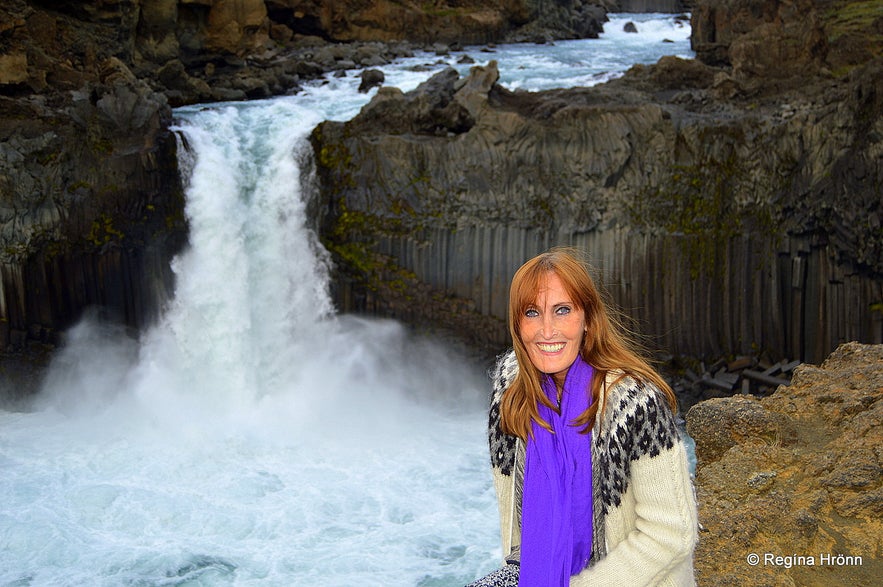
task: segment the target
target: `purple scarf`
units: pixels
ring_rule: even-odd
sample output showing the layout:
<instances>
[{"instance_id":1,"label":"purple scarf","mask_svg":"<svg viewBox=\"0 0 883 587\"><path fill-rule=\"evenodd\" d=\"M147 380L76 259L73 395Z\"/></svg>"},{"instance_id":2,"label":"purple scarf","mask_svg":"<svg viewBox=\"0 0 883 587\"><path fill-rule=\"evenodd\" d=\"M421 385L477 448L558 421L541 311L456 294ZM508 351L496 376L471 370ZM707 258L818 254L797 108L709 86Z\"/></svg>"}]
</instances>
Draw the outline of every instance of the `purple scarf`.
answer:
<instances>
[{"instance_id":1,"label":"purple scarf","mask_svg":"<svg viewBox=\"0 0 883 587\"><path fill-rule=\"evenodd\" d=\"M592 537L592 487L590 434L580 434L581 427L571 425L591 404L590 388L594 370L578 356L569 369L565 381L559 414L542 404L538 406L540 416L553 427L555 434L550 433L536 422L532 422L532 436L527 442L523 495L521 557L519 587L567 587L571 575L577 574L587 566L591 555ZM553 378L545 374L541 387L554 404L558 398Z\"/></svg>"}]
</instances>

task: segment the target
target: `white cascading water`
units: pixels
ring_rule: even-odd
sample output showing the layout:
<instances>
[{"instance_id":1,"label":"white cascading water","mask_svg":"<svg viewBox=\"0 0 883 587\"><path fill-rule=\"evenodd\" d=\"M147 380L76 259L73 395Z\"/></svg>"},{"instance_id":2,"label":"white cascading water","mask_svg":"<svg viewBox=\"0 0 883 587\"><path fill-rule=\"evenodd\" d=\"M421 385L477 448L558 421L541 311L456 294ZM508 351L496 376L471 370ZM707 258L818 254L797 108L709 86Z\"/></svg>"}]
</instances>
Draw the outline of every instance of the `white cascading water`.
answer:
<instances>
[{"instance_id":1,"label":"white cascading water","mask_svg":"<svg viewBox=\"0 0 883 587\"><path fill-rule=\"evenodd\" d=\"M494 567L500 556L495 502L488 468L484 426L488 383L481 366L469 356L407 333L396 322L337 315L328 296L328 259L307 222L300 161L306 154L305 136L322 119L351 117L369 97L355 92L358 79L352 75L309 88L299 95L258 102L192 107L177 111L187 188L190 247L175 260L176 293L159 324L134 341L115 326L87 319L70 332L30 410L0 414L0 586L92 585L460 586ZM638 37L564 44L499 48L496 55L505 84L529 88L572 85L615 75L630 63L654 61L662 54L687 54L689 32L669 18L647 18L646 49L623 66L609 66L605 56L620 58L627 43L640 48ZM431 75L413 69L431 58L422 54L385 68L388 83L408 90ZM562 80L562 63L570 63L574 79ZM663 36L675 39L676 44L647 43Z\"/></svg>"}]
</instances>

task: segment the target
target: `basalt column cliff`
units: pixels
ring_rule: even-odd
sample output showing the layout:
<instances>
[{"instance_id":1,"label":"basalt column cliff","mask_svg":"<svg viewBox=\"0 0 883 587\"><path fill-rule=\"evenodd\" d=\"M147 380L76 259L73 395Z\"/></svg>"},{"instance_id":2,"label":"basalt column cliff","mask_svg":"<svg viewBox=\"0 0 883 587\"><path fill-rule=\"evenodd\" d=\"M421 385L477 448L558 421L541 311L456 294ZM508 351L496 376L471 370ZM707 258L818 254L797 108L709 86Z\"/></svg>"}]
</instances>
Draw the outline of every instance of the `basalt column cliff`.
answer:
<instances>
[{"instance_id":1,"label":"basalt column cliff","mask_svg":"<svg viewBox=\"0 0 883 587\"><path fill-rule=\"evenodd\" d=\"M653 66L634 66L624 77L601 86L534 93L508 91L496 83L503 62L476 68L463 80L451 69L406 94L384 87L353 121L320 124L313 136L326 210L324 238L344 270L339 296L343 306L390 314L419 323L447 324L492 351L506 345L505 310L507 283L519 263L548 246L567 243L585 250L611 294L655 344L670 353L710 357L762 351L802 360L820 361L843 340L879 341L883 335L883 112L883 13L868 3L745 1L695 3L692 24L696 60L665 58Z\"/></svg>"},{"instance_id":2,"label":"basalt column cliff","mask_svg":"<svg viewBox=\"0 0 883 587\"><path fill-rule=\"evenodd\" d=\"M840 340L876 341L881 337L880 120L881 9L875 2L733 0L683 3L692 11L696 61L664 60L602 87L530 95L507 92L495 84L495 67L477 71L466 81L443 74L410 96L385 88L359 118L346 125L324 124L314 136L321 186L323 238L338 259L342 308L367 309L425 324L456 323L490 349L506 343L500 304L512 269L527 255L552 243L573 242L587 248L615 297L665 349L692 354L735 352L758 345L795 358L820 359ZM505 40L543 41L596 35L608 9L674 9L676 2L499 1L432 4L237 0L128 0L68 3L9 0L0 9L0 349L16 352L35 342L50 343L88 307L96 306L137 328L149 322L172 284L169 259L187 240L171 117L175 105L265 97L295 91L301 81L330 71L381 64L421 46Z\"/></svg>"}]
</instances>

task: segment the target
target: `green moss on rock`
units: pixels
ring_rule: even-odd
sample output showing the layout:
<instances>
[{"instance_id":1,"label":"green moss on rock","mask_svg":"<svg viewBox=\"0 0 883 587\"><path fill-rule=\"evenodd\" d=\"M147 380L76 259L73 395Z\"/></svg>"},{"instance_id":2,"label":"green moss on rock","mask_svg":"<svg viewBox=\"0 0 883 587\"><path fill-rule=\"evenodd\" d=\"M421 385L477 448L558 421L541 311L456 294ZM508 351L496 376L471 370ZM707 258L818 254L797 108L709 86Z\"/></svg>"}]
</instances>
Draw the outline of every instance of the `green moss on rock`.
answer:
<instances>
[{"instance_id":1,"label":"green moss on rock","mask_svg":"<svg viewBox=\"0 0 883 587\"><path fill-rule=\"evenodd\" d=\"M666 183L638 198L628 209L633 225L683 236L680 242L690 266L690 273L694 279L703 274L714 276L723 269L723 256L730 240L746 233L763 232L767 237L774 231L776 222L771 206L763 204L740 206L737 190L745 171L739 166L734 154L722 161L709 160L695 165L673 167Z\"/></svg>"}]
</instances>

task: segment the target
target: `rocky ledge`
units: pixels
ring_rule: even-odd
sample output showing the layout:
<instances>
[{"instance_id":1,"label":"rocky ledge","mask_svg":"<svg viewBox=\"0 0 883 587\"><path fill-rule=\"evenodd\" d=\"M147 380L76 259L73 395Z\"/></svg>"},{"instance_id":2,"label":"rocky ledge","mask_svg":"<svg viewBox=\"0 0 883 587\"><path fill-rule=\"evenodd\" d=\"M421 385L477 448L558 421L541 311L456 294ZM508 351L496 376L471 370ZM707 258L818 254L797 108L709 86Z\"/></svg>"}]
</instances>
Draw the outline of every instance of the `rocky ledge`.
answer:
<instances>
[{"instance_id":1,"label":"rocky ledge","mask_svg":"<svg viewBox=\"0 0 883 587\"><path fill-rule=\"evenodd\" d=\"M748 396L714 399L697 404L686 413L687 429L695 441L698 462L696 479L702 529L695 559L698 584L706 586L755 585L784 586L877 585L883 572L880 556L883 524L883 346L852 343L842 344L820 365L803 364L796 369L790 386L782 386L772 395L762 399Z\"/></svg>"}]
</instances>

